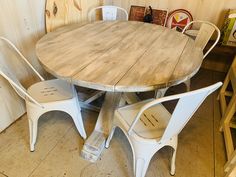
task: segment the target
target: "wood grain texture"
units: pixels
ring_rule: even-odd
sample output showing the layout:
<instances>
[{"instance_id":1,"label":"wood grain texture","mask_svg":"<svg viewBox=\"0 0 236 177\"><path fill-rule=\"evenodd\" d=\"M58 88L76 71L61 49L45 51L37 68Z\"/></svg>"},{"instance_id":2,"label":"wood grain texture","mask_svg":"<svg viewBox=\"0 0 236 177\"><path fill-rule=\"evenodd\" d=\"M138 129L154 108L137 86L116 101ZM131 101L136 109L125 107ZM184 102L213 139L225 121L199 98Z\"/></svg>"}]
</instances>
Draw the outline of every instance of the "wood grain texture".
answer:
<instances>
[{"instance_id":1,"label":"wood grain texture","mask_svg":"<svg viewBox=\"0 0 236 177\"><path fill-rule=\"evenodd\" d=\"M164 30L150 45L146 47L147 51L139 58L137 62L124 76L116 85L116 90L123 91L131 91L137 89L140 91L153 90L157 88L165 88L168 84L169 80L176 65L188 40L190 40L189 38L175 31L165 28ZM160 28L162 27L157 27Z\"/></svg>"},{"instance_id":2,"label":"wood grain texture","mask_svg":"<svg viewBox=\"0 0 236 177\"><path fill-rule=\"evenodd\" d=\"M86 1L84 0L68 0L64 1L60 0L47 0L46 3L45 17L46 21L46 31L49 32L53 31L59 27L64 26L70 24L79 23L83 23L87 21L88 17L87 18L88 13L92 8L103 4L101 0Z\"/></svg>"},{"instance_id":3,"label":"wood grain texture","mask_svg":"<svg viewBox=\"0 0 236 177\"><path fill-rule=\"evenodd\" d=\"M111 46L109 50L105 51L103 55L95 60L95 61L79 72L73 76L74 80L79 81L86 81L93 85L92 87L96 87L96 85L105 86L107 88L112 91L119 81L126 73L137 61L146 51L148 46L152 44L164 30L163 28L157 28L153 25L142 23L132 22L127 24L132 24L137 27L133 33L127 33L128 35L120 41L115 46ZM92 83L97 83L95 85Z\"/></svg>"},{"instance_id":4,"label":"wood grain texture","mask_svg":"<svg viewBox=\"0 0 236 177\"><path fill-rule=\"evenodd\" d=\"M199 48L196 48L195 45L195 41L189 40L185 48L182 53L181 57L179 58L178 62L175 67L169 81L169 86L177 84L182 82L186 80L191 78L199 69L201 65L202 61L200 58L203 58L203 53L199 51L203 51Z\"/></svg>"},{"instance_id":5,"label":"wood grain texture","mask_svg":"<svg viewBox=\"0 0 236 177\"><path fill-rule=\"evenodd\" d=\"M81 20L81 15L82 7L81 9L79 0L70 0L66 1L56 0L47 0L46 5L45 15L46 27L46 31L48 32L53 31L57 28L61 26L68 25L66 24L79 23Z\"/></svg>"},{"instance_id":6,"label":"wood grain texture","mask_svg":"<svg viewBox=\"0 0 236 177\"><path fill-rule=\"evenodd\" d=\"M36 48L37 55L42 64L53 74L57 77L68 80L75 84L85 87L108 91L126 92L145 91L166 87L167 85L174 84L181 82L186 76L196 72L196 68L199 68L202 60L202 51L194 46L194 41L185 35L161 26L137 22L114 21L116 22L98 22L81 26L77 26L73 25L59 29L55 32L50 33L45 36L37 43ZM189 60L194 56L195 60ZM188 62L188 66L185 65L185 61Z\"/></svg>"},{"instance_id":7,"label":"wood grain texture","mask_svg":"<svg viewBox=\"0 0 236 177\"><path fill-rule=\"evenodd\" d=\"M53 74L59 77L69 78L77 73L106 52L107 50L120 41L127 35L137 29L138 24L135 21L132 26L127 27L125 22L122 22L116 25L117 22L112 22L108 23L102 22L100 23L90 24L74 29L74 26L69 26L73 29L70 31L64 32L64 29L62 27L62 36L59 31L55 33L51 33L45 37L40 40L36 46L37 54L41 62L50 72L57 71L53 73ZM58 49L59 46L60 50L55 51L55 47ZM65 57L67 65L65 68ZM48 41L47 36L50 38Z\"/></svg>"}]
</instances>

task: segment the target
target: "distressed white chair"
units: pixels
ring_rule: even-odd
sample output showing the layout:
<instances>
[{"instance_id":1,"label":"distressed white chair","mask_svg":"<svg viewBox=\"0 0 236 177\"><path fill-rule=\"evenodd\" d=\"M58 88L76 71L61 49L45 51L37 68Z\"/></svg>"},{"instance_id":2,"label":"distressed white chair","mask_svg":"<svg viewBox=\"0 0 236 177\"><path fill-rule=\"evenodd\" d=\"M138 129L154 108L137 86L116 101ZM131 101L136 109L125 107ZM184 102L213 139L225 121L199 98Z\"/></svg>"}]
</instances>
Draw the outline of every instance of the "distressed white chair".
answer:
<instances>
[{"instance_id":1,"label":"distressed white chair","mask_svg":"<svg viewBox=\"0 0 236 177\"><path fill-rule=\"evenodd\" d=\"M182 33L185 34L188 30L191 25L196 24L201 24L201 26L198 32L195 40L195 44L200 48L203 50L206 46L211 37L214 33L216 30L217 36L215 41L212 45L206 52L203 57L204 60L206 57L216 45L218 42L220 38L221 33L218 27L212 23L207 21L202 21L198 20L200 21L193 21L187 24L183 30Z\"/></svg>"},{"instance_id":2,"label":"distressed white chair","mask_svg":"<svg viewBox=\"0 0 236 177\"><path fill-rule=\"evenodd\" d=\"M192 34L196 35L195 42L195 46L199 48L203 51L206 46L208 42L211 38L215 31L217 33L217 37L215 41L212 45L206 52L203 57L204 60L206 57L214 47L215 47L219 40L221 35L220 31L216 25L207 21L192 21L186 25L182 32L184 35L187 31L191 31L191 35ZM155 97L158 98L163 97L165 94L168 88L167 86L167 88L156 90L156 92ZM194 24L200 24L200 29L198 30L187 30ZM186 90L189 91L190 91L190 87L191 83L190 78L183 83L186 85Z\"/></svg>"},{"instance_id":3,"label":"distressed white chair","mask_svg":"<svg viewBox=\"0 0 236 177\"><path fill-rule=\"evenodd\" d=\"M170 96L157 99L152 99L140 102L134 104L119 108L115 112L115 117L113 126L110 134L106 142L106 147L108 148L116 127L119 127L124 133L128 139L132 149L133 155L133 165L135 177L144 177L146 173L149 163L153 155L164 146L171 146L174 150L172 155L170 175L175 175L175 163L177 144L178 135L207 96L213 92L223 84L219 82L215 84L198 90L185 93ZM166 109L161 103L174 100L178 100L178 102L172 114L169 113Z\"/></svg>"},{"instance_id":4,"label":"distressed white chair","mask_svg":"<svg viewBox=\"0 0 236 177\"><path fill-rule=\"evenodd\" d=\"M96 7L91 10L88 15L89 19L90 22L94 20L92 18L94 14L96 18L96 11L101 9L102 11L102 20L105 21L110 21L117 20L119 15L121 16L120 19L127 20L128 22L128 14L126 10L120 7L108 5L104 6L102 6ZM122 12L118 15L118 11Z\"/></svg>"},{"instance_id":5,"label":"distressed white chair","mask_svg":"<svg viewBox=\"0 0 236 177\"><path fill-rule=\"evenodd\" d=\"M44 79L34 68L21 53L14 45L14 44L4 37L0 37L0 40L6 43L10 47L12 52L16 52L24 61L29 67L38 77L41 81L31 85L28 89L24 88L12 70L10 66L1 64L0 69L0 75L7 80L18 94L21 97L25 100L26 104L27 113L29 124L30 146L30 150L33 151L35 150L35 146L37 135L38 124L38 120L40 116L47 112L52 111L62 111L68 113L72 118L74 122L76 127L80 134L85 140L86 136L86 133L84 128L82 119L81 115L81 111L78 99L77 94L73 85L69 84L68 82L57 79L49 80L45 81Z\"/></svg>"}]
</instances>

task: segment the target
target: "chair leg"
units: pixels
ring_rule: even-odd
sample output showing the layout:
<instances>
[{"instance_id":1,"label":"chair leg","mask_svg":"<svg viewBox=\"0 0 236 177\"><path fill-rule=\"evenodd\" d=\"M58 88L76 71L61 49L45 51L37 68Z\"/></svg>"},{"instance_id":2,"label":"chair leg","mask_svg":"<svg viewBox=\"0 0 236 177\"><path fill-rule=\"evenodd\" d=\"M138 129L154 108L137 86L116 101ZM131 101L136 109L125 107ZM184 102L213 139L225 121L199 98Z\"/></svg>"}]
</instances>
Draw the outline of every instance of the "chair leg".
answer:
<instances>
[{"instance_id":1,"label":"chair leg","mask_svg":"<svg viewBox=\"0 0 236 177\"><path fill-rule=\"evenodd\" d=\"M175 175L175 164L177 149L178 140L176 137L176 139L172 145L170 146L173 148L173 152L171 162L171 166L170 173L172 176Z\"/></svg>"},{"instance_id":2,"label":"chair leg","mask_svg":"<svg viewBox=\"0 0 236 177\"><path fill-rule=\"evenodd\" d=\"M172 176L175 175L175 167L176 153L176 149L173 149L173 151L171 163L171 168L170 173Z\"/></svg>"},{"instance_id":3,"label":"chair leg","mask_svg":"<svg viewBox=\"0 0 236 177\"><path fill-rule=\"evenodd\" d=\"M110 142L114 134L116 127L113 127L106 141L105 148L109 148L110 144Z\"/></svg>"},{"instance_id":4,"label":"chair leg","mask_svg":"<svg viewBox=\"0 0 236 177\"><path fill-rule=\"evenodd\" d=\"M32 151L32 153L35 149L35 145L37 137L38 125L38 120L40 117L40 116L44 114L44 110L43 112L40 108L36 108L29 106L31 105L26 104L27 112L28 121L29 125L29 129L30 143L30 151Z\"/></svg>"},{"instance_id":5,"label":"chair leg","mask_svg":"<svg viewBox=\"0 0 236 177\"><path fill-rule=\"evenodd\" d=\"M160 98L164 97L165 94L169 87L161 89L159 89L155 90L155 98Z\"/></svg>"},{"instance_id":6,"label":"chair leg","mask_svg":"<svg viewBox=\"0 0 236 177\"><path fill-rule=\"evenodd\" d=\"M29 127L30 143L30 150L32 153L35 149L35 145L37 137L38 125L38 119L32 119L30 118L28 119L29 123Z\"/></svg>"},{"instance_id":7,"label":"chair leg","mask_svg":"<svg viewBox=\"0 0 236 177\"><path fill-rule=\"evenodd\" d=\"M191 91L190 90L191 84L191 80L189 79L184 82L184 83L186 87L187 92Z\"/></svg>"},{"instance_id":8,"label":"chair leg","mask_svg":"<svg viewBox=\"0 0 236 177\"><path fill-rule=\"evenodd\" d=\"M144 177L148 168L152 155L150 158L149 156L143 157L138 156L136 157L135 158L135 170L134 168L135 172L135 177Z\"/></svg>"}]
</instances>

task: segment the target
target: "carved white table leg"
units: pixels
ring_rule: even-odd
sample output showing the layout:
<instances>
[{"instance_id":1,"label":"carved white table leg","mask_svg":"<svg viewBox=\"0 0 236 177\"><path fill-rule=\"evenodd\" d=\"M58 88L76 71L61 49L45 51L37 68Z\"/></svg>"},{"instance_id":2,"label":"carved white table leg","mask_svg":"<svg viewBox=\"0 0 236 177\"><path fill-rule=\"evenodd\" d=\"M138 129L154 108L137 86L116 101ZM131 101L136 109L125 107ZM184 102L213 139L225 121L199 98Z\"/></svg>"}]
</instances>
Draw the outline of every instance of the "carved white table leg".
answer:
<instances>
[{"instance_id":1,"label":"carved white table leg","mask_svg":"<svg viewBox=\"0 0 236 177\"><path fill-rule=\"evenodd\" d=\"M84 159L94 162L99 158L105 146L105 142L107 138L112 127L113 118L115 109L119 104L121 93L109 92L107 92L105 98L105 99L98 117L94 131L92 133L85 143L82 150L81 155Z\"/></svg>"},{"instance_id":2,"label":"carved white table leg","mask_svg":"<svg viewBox=\"0 0 236 177\"><path fill-rule=\"evenodd\" d=\"M165 87L167 88L157 89L155 91L155 96L153 97L157 98L161 98L164 97L165 94L169 87Z\"/></svg>"}]
</instances>

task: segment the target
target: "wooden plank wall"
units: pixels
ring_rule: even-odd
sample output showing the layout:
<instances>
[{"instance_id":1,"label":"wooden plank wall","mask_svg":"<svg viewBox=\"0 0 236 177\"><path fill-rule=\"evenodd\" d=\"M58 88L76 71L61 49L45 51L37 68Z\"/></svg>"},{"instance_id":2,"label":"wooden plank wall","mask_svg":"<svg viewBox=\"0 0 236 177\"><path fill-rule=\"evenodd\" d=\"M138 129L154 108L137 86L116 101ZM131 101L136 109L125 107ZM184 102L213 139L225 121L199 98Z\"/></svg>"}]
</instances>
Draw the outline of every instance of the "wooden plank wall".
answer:
<instances>
[{"instance_id":1,"label":"wooden plank wall","mask_svg":"<svg viewBox=\"0 0 236 177\"><path fill-rule=\"evenodd\" d=\"M31 0L1 0L0 3L1 10L0 11L0 24L1 26L0 31L0 35L5 37L11 40L20 50L30 61L36 68L42 72L42 70L39 64L36 59L34 48L35 43L44 33L44 18L43 14L44 10L44 5L43 1L36 1L38 2Z\"/></svg>"},{"instance_id":2,"label":"wooden plank wall","mask_svg":"<svg viewBox=\"0 0 236 177\"><path fill-rule=\"evenodd\" d=\"M104 4L110 4L122 7L126 9L129 13L130 7L132 5L148 6L150 5L154 8L164 9L168 9L170 11L181 8L185 9L189 11L190 11L193 16L194 19L205 20L210 21L216 24L217 24L220 28L223 22L224 15L229 8L236 9L236 1L234 0L175 0L177 1L171 0L104 0Z\"/></svg>"}]
</instances>

